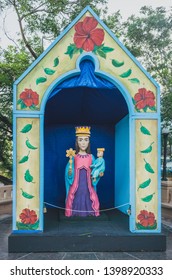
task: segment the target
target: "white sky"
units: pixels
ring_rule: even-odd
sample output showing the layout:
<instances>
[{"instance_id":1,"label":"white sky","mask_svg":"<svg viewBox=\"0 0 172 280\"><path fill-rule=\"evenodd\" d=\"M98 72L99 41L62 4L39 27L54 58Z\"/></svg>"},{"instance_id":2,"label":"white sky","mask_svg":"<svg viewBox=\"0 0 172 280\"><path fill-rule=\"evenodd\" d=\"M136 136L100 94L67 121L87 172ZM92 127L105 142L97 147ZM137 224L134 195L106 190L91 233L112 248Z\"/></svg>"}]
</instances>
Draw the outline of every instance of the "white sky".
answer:
<instances>
[{"instance_id":1,"label":"white sky","mask_svg":"<svg viewBox=\"0 0 172 280\"><path fill-rule=\"evenodd\" d=\"M120 10L121 14L124 19L126 19L132 14L138 14L141 7L146 6L151 6L154 8L161 6L163 6L167 8L168 10L172 5L172 1L170 0L109 0L109 12L112 13L116 11Z\"/></svg>"},{"instance_id":2,"label":"white sky","mask_svg":"<svg viewBox=\"0 0 172 280\"><path fill-rule=\"evenodd\" d=\"M170 0L109 0L108 9L109 7L109 13L113 13L119 10L120 10L122 17L124 20L128 18L131 14L138 14L141 7L145 5L147 6L151 6L154 8L161 6L165 6L168 11L172 5L172 1ZM4 35L3 27L5 27L5 30L8 36L15 40L17 37L16 33L19 31L18 24L16 17L13 11L12 10L8 10L7 12L3 14L0 18L0 45L4 48L8 45L13 43ZM4 20L5 17L5 22Z\"/></svg>"}]
</instances>

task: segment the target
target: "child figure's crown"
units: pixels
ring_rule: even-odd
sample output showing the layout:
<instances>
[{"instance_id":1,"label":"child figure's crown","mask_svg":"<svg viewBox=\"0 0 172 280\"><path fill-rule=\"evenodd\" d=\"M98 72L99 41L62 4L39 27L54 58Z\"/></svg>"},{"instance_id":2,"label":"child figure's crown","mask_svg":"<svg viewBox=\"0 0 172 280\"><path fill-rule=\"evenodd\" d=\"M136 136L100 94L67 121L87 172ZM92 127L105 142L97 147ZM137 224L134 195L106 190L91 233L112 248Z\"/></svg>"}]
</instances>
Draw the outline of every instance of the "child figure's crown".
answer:
<instances>
[{"instance_id":1,"label":"child figure's crown","mask_svg":"<svg viewBox=\"0 0 172 280\"><path fill-rule=\"evenodd\" d=\"M90 136L91 132L90 131L91 127L85 126L81 126L79 127L75 127L76 132L76 136Z\"/></svg>"},{"instance_id":2,"label":"child figure's crown","mask_svg":"<svg viewBox=\"0 0 172 280\"><path fill-rule=\"evenodd\" d=\"M105 150L105 148L97 148L97 151L101 151L104 152Z\"/></svg>"}]
</instances>

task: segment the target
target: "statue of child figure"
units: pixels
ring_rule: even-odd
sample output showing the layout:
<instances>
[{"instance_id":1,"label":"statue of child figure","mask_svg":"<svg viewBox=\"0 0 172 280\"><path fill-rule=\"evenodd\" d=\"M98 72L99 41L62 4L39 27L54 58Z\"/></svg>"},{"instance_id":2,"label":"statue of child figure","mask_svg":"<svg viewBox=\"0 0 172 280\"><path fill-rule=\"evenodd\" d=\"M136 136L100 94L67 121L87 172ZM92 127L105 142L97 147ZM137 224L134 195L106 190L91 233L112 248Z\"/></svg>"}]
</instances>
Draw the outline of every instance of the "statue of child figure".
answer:
<instances>
[{"instance_id":1,"label":"statue of child figure","mask_svg":"<svg viewBox=\"0 0 172 280\"><path fill-rule=\"evenodd\" d=\"M92 169L91 174L92 180L92 184L93 184L95 188L97 184L100 179L104 174L105 168L105 161L103 157L105 149L106 148L97 148L97 158L90 167Z\"/></svg>"}]
</instances>

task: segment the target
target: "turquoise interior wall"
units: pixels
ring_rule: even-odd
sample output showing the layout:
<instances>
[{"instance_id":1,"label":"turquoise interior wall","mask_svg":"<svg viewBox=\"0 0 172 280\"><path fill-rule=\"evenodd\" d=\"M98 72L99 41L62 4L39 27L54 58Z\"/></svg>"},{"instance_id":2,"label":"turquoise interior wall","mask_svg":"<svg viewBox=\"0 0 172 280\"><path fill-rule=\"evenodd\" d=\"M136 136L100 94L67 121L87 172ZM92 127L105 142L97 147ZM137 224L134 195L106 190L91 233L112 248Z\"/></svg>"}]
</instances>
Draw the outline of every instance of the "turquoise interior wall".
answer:
<instances>
[{"instance_id":1,"label":"turquoise interior wall","mask_svg":"<svg viewBox=\"0 0 172 280\"><path fill-rule=\"evenodd\" d=\"M129 203L129 188L130 184L129 167L129 117L127 114L127 116L117 123L115 127L115 207L117 207L121 205ZM118 208L122 212L127 214L127 211L129 207L129 204Z\"/></svg>"}]
</instances>

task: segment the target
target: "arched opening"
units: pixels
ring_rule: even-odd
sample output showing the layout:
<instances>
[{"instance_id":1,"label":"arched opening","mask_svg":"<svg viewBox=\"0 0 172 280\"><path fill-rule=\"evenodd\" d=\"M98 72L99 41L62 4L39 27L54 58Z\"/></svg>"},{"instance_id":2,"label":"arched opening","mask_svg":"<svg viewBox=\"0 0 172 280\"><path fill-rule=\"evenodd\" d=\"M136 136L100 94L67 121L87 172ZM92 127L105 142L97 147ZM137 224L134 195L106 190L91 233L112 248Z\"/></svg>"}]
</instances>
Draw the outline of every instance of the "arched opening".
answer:
<instances>
[{"instance_id":1,"label":"arched opening","mask_svg":"<svg viewBox=\"0 0 172 280\"><path fill-rule=\"evenodd\" d=\"M45 107L44 124L44 201L51 207L64 208L66 195L64 175L65 167L67 163L66 150L70 148L75 148L75 126L86 125L91 126L91 152L96 157L98 147L105 147L105 152L104 157L106 164L106 170L104 176L100 181L97 187L97 191L100 202L100 208L102 212L118 206L120 211L127 213L129 201L129 110L126 101L118 88L107 79L95 75L94 70L94 64L88 59L80 62L81 74L67 79L53 87Z\"/></svg>"}]
</instances>

